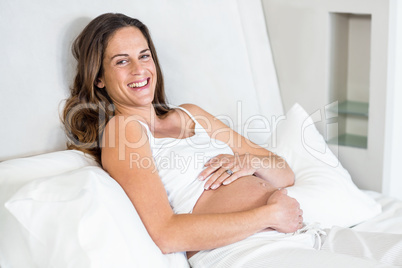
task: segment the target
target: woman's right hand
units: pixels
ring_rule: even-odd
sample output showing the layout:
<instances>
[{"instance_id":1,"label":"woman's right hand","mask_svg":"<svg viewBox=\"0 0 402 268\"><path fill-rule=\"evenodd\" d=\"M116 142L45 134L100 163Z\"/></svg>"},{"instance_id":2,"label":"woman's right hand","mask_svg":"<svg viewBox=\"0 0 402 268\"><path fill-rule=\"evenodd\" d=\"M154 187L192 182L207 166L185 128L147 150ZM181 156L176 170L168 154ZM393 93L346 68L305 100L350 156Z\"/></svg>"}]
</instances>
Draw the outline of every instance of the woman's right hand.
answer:
<instances>
[{"instance_id":1,"label":"woman's right hand","mask_svg":"<svg viewBox=\"0 0 402 268\"><path fill-rule=\"evenodd\" d=\"M269 215L273 217L273 222L271 228L284 233L291 233L296 231L302 227L303 223L303 212L300 208L299 202L295 199L287 195L287 189L281 189L276 191L271 195L267 201L267 205L271 206L271 215Z\"/></svg>"}]
</instances>

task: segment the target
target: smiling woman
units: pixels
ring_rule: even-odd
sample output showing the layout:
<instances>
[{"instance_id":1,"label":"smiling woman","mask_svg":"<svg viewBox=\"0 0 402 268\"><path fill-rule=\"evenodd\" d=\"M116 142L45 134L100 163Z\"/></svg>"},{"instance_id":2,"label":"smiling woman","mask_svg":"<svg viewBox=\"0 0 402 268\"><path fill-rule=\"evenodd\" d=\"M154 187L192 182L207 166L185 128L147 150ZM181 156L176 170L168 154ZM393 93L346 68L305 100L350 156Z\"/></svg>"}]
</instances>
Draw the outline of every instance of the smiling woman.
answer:
<instances>
[{"instance_id":1,"label":"smiling woman","mask_svg":"<svg viewBox=\"0 0 402 268\"><path fill-rule=\"evenodd\" d=\"M314 225L303 226L303 213L298 202L287 195L287 190L282 188L292 185L295 181L294 174L285 160L271 152L251 142L196 105L184 104L178 107L170 108L165 99L163 81L155 49L147 29L141 22L121 14L105 14L93 19L74 42L73 51L78 63L76 78L64 111L64 122L67 134L70 138L70 148L77 149L91 154L123 189L134 207L151 238L163 253L186 251L192 267L213 267L217 256L229 256L236 252L233 260L244 253L259 252L265 268L273 256L264 254L264 247L281 242L291 244L291 248L300 247L324 258L328 257L328 251L315 251L324 245L321 239L325 232ZM361 240L357 234L355 238L349 235L351 240L341 239L347 245ZM337 257L349 264L350 258L341 254ZM291 249L286 256L294 257ZM399 242L397 236L390 245ZM358 259L358 264L363 264L366 260ZM252 245L253 250L248 249L245 245ZM181 167L184 158L187 166ZM171 159L167 166L164 159Z\"/></svg>"},{"instance_id":2,"label":"smiling woman","mask_svg":"<svg viewBox=\"0 0 402 268\"><path fill-rule=\"evenodd\" d=\"M94 156L99 163L101 162L101 152L100 145L101 135L106 124L115 113L113 102L99 78L103 76L105 67L110 65L104 65L105 55L105 50L109 40L115 33L119 29L131 26L134 29L141 32L146 42L144 49L141 53L149 53L152 59L156 72L153 103L157 115L162 116L170 110L165 100L164 85L162 73L154 46L147 27L140 20L133 19L121 14L112 14L108 13L100 16L96 18L82 31L73 44L72 51L74 56L77 61L77 72L71 92L70 96L66 103L63 114L63 121L69 141L68 148L81 150Z\"/></svg>"},{"instance_id":3,"label":"smiling woman","mask_svg":"<svg viewBox=\"0 0 402 268\"><path fill-rule=\"evenodd\" d=\"M103 60L103 69L97 81L97 88L105 88L116 107L116 113L123 114L136 114L132 109L132 107L145 105L151 103L154 97L154 91L157 81L156 69L147 41L140 30L134 27L125 27L116 31L108 42L106 51Z\"/></svg>"},{"instance_id":4,"label":"smiling woman","mask_svg":"<svg viewBox=\"0 0 402 268\"><path fill-rule=\"evenodd\" d=\"M294 174L285 161L271 152L252 143L197 106L189 104L170 109L165 100L162 76L154 47L147 29L141 22L121 14L104 14L93 20L75 41L73 50L78 63L76 79L64 111L64 121L70 141L70 148L79 149L93 155L107 172L120 184L135 207L148 232L162 252L196 251L220 247L243 239L255 233L269 228L284 232L293 232L302 227L302 212L297 201L286 194L286 190L277 189L294 184ZM167 167L160 166L161 158L173 155L191 160L184 172L178 166L178 160ZM270 162L280 164L267 167L263 164L266 159L276 159ZM202 155L202 165L195 164ZM133 155L138 162L133 164Z\"/></svg>"}]
</instances>

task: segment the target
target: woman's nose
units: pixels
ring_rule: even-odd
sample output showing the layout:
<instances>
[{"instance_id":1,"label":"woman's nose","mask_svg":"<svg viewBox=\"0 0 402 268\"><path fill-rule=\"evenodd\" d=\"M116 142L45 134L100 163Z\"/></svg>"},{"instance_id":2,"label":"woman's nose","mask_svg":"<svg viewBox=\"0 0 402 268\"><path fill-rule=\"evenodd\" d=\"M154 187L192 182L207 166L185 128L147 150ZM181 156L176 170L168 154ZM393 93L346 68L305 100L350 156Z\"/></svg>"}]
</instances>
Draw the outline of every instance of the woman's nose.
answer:
<instances>
[{"instance_id":1,"label":"woman's nose","mask_svg":"<svg viewBox=\"0 0 402 268\"><path fill-rule=\"evenodd\" d=\"M131 71L133 75L139 75L143 74L144 70L144 69L141 63L136 61L134 61L132 65Z\"/></svg>"}]
</instances>

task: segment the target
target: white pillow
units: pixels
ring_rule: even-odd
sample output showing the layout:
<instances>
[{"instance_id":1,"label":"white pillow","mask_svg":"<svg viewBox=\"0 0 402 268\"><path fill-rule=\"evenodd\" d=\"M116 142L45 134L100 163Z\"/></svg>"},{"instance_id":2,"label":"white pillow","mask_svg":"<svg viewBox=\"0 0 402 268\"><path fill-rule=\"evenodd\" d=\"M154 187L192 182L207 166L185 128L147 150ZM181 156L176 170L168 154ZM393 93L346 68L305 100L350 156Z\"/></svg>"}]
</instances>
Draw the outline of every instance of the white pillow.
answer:
<instances>
[{"instance_id":1,"label":"white pillow","mask_svg":"<svg viewBox=\"0 0 402 268\"><path fill-rule=\"evenodd\" d=\"M72 150L44 154L31 157L21 158L5 161L0 163L0 235L0 267L36 267L32 265L32 253L29 248L26 238L29 234L26 229L22 227L9 211L4 207L4 203L24 185L35 179L47 176L56 175L68 171L80 168L86 166L97 166L96 162L91 158L86 156L81 152Z\"/></svg>"},{"instance_id":2,"label":"white pillow","mask_svg":"<svg viewBox=\"0 0 402 268\"><path fill-rule=\"evenodd\" d=\"M189 267L184 253L168 254L164 255L154 243L148 234L132 204L119 184L98 166L88 166L58 175L35 179L18 190L8 201L5 206L25 229L24 238L28 250L31 254L30 258L32 263L29 267ZM18 253L18 248L13 249Z\"/></svg>"},{"instance_id":3,"label":"white pillow","mask_svg":"<svg viewBox=\"0 0 402 268\"><path fill-rule=\"evenodd\" d=\"M331 152L324 139L316 128L312 119L307 113L299 104L295 104L286 114L286 119L279 121L276 128L271 136L268 149L274 152L285 159L293 170L296 176L296 180L294 186L288 188L288 194L298 200L304 212L304 221L307 223L316 222L320 223L322 227L329 228L335 225L345 227L349 227L373 217L381 212L381 206L357 188L352 181L350 175L342 166L335 155Z\"/></svg>"}]
</instances>

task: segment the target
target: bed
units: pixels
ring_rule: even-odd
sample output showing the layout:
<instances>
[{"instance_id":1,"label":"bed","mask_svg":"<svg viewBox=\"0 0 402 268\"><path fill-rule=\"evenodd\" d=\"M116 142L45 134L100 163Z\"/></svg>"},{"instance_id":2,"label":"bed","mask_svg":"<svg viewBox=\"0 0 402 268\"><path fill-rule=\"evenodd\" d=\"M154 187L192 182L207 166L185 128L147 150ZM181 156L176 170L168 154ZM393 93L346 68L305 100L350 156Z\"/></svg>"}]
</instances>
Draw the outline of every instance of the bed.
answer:
<instances>
[{"instance_id":1,"label":"bed","mask_svg":"<svg viewBox=\"0 0 402 268\"><path fill-rule=\"evenodd\" d=\"M120 12L140 19L150 28L159 56L164 74L169 102L175 105L188 102L198 104L255 142L275 152L287 160L296 174L296 184L288 189L289 194L300 201L307 225L316 223L325 228L336 226L351 228L360 231L402 234L402 201L375 192L358 189L349 174L328 147L309 114L297 103L284 112L260 0L243 0L195 1L179 0L171 1L151 0L146 2L137 0L101 1L68 1L43 1L42 5L23 0L17 3L6 1L0 2L0 32L9 41L0 45L5 57L0 63L0 69L3 74L0 82L2 118L0 165L0 268L32 267L189 267L185 253L163 254L153 242L124 191L93 159L79 151L65 149L65 139L58 115L72 79L74 63L68 49L73 39L90 19L104 12ZM288 267L301 267L300 263L289 260ZM308 265L310 256L305 256L306 267L323 267ZM330 262L337 268L340 264L335 259Z\"/></svg>"}]
</instances>

